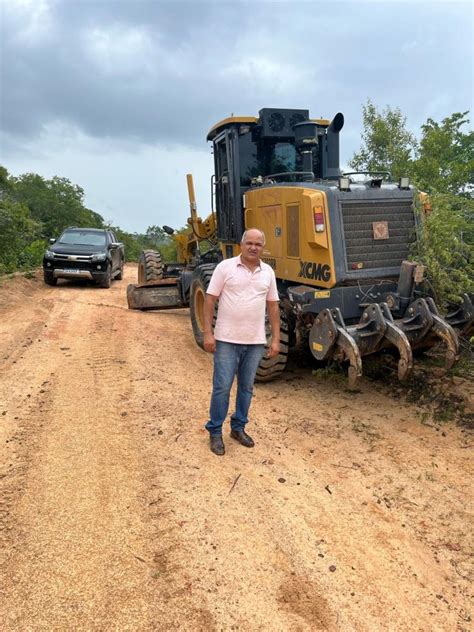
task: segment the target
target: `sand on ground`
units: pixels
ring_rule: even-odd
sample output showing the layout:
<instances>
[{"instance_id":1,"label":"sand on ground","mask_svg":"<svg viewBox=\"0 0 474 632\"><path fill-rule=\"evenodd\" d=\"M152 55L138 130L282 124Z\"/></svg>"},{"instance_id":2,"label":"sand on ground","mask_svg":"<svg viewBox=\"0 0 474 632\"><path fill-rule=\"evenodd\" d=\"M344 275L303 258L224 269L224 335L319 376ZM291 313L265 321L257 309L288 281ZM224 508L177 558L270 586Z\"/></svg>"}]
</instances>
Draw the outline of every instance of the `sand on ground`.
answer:
<instances>
[{"instance_id":1,"label":"sand on ground","mask_svg":"<svg viewBox=\"0 0 474 632\"><path fill-rule=\"evenodd\" d=\"M243 448L225 434L226 456L213 456L203 424L207 418L213 358L195 346L188 309L165 312L128 311L125 287L136 279L136 267L128 264L124 280L107 289L61 281L55 288L21 276L2 282L0 291L0 618L2 630L87 630L398 631L469 630L472 622L472 432L452 420L434 421L422 402L408 403L403 388L387 390L381 381L362 379L356 392L349 392L345 380L323 379L295 361L279 382L256 385L248 430L257 443L254 449ZM456 378L446 378L444 390L456 387Z\"/></svg>"}]
</instances>

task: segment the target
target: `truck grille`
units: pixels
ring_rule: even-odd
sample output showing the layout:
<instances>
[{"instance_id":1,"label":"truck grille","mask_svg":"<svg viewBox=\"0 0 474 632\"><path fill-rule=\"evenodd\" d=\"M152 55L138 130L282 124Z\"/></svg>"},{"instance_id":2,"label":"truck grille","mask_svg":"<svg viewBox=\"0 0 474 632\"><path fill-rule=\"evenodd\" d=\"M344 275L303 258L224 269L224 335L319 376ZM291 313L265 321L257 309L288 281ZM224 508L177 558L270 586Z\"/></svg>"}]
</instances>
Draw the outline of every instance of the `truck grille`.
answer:
<instances>
[{"instance_id":1,"label":"truck grille","mask_svg":"<svg viewBox=\"0 0 474 632\"><path fill-rule=\"evenodd\" d=\"M55 254L55 260L62 261L68 261L79 262L77 261L90 262L91 260L91 255L73 255Z\"/></svg>"},{"instance_id":2,"label":"truck grille","mask_svg":"<svg viewBox=\"0 0 474 632\"><path fill-rule=\"evenodd\" d=\"M410 248L415 239L415 223L412 200L388 200L369 203L365 202L345 202L341 204L348 270L357 269L370 269L400 267L402 261L408 257ZM388 222L388 238L378 240L374 239L373 222Z\"/></svg>"},{"instance_id":3,"label":"truck grille","mask_svg":"<svg viewBox=\"0 0 474 632\"><path fill-rule=\"evenodd\" d=\"M65 270L69 269L90 270L94 269L95 265L90 260L67 260L67 258L55 257L54 264L55 262L55 267L60 267ZM99 262L103 265L105 262Z\"/></svg>"}]
</instances>

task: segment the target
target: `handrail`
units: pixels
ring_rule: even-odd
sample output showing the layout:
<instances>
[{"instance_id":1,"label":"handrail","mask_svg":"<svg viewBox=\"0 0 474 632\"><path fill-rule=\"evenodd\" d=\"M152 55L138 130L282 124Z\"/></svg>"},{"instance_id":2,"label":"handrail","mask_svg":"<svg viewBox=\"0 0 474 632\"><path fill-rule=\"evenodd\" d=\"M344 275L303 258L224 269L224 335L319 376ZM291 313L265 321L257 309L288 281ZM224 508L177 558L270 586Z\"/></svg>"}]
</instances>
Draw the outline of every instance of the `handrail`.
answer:
<instances>
[{"instance_id":1,"label":"handrail","mask_svg":"<svg viewBox=\"0 0 474 632\"><path fill-rule=\"evenodd\" d=\"M289 172L285 172L273 174L268 174L270 175L263 176L263 181L279 177L295 175L306 176L311 176L313 182L315 181L315 177L314 172L310 171L293 171Z\"/></svg>"},{"instance_id":2,"label":"handrail","mask_svg":"<svg viewBox=\"0 0 474 632\"><path fill-rule=\"evenodd\" d=\"M388 177L390 181L392 180L392 176L390 172L389 171L379 170L381 171L375 170L371 170L373 171L361 171L345 172L341 175L344 177L346 176L357 175L384 175Z\"/></svg>"}]
</instances>

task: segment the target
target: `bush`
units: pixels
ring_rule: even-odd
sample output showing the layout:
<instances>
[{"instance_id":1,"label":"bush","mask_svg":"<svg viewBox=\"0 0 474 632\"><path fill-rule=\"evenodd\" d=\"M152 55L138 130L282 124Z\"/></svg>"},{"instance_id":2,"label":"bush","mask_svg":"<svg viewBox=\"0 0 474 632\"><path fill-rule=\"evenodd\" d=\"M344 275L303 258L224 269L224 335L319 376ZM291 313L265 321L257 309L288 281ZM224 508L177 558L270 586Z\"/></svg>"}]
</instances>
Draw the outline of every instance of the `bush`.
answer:
<instances>
[{"instance_id":1,"label":"bush","mask_svg":"<svg viewBox=\"0 0 474 632\"><path fill-rule=\"evenodd\" d=\"M20 204L5 197L4 199L0 199L0 273L13 272L19 267L19 258L24 252L26 248L36 240L41 229L40 225L30 217L28 208L24 205Z\"/></svg>"},{"instance_id":2,"label":"bush","mask_svg":"<svg viewBox=\"0 0 474 632\"><path fill-rule=\"evenodd\" d=\"M431 197L433 210L424 220L413 254L413 258L427 266L426 276L434 291L436 300L440 307L446 307L448 302L460 302L463 293L474 293L474 200L449 194L436 194Z\"/></svg>"},{"instance_id":3,"label":"bush","mask_svg":"<svg viewBox=\"0 0 474 632\"><path fill-rule=\"evenodd\" d=\"M47 242L44 240L35 240L24 248L24 250L18 255L18 267L25 269L29 269L39 267L42 263L44 253L47 247Z\"/></svg>"}]
</instances>

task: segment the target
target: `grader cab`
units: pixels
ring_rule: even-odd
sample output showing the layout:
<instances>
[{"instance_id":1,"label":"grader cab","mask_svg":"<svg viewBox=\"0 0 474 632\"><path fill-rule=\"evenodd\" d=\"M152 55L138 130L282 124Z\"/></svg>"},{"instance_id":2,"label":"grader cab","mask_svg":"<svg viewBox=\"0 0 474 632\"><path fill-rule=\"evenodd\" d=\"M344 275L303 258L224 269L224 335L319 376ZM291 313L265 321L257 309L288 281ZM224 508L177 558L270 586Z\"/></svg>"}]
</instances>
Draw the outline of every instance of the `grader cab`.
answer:
<instances>
[{"instance_id":1,"label":"grader cab","mask_svg":"<svg viewBox=\"0 0 474 632\"><path fill-rule=\"evenodd\" d=\"M423 267L408 261L412 245L422 227L424 214L429 211L429 202L405 178L393 183L388 173L341 173L339 162L339 134L345 122L340 112L331 120L310 118L309 111L265 108L255 117L229 117L212 127L206 139L213 143L214 168L211 214L203 221L197 213L192 177L188 175L190 214L188 235L174 235L177 242L178 262L163 266L158 252L143 252L139 265L139 284L129 286L127 293L130 308L151 309L190 307L192 326L197 343L202 347L204 295L214 268L220 260L238 255L241 236L246 228L260 228L267 238L263 258L274 270L280 295L281 329L281 352L276 358L262 359L256 378L262 381L273 379L285 369L288 350L297 344L307 344L316 360L335 359L349 364L349 380L352 385L362 373L362 357L390 347L399 353L398 376L405 379L413 367L413 349L430 347L441 340L445 346L446 367L450 368L457 358L459 345L457 332L466 334L472 329L474 309L470 295L446 317L441 317L433 300L423 289Z\"/></svg>"}]
</instances>

